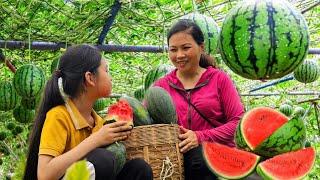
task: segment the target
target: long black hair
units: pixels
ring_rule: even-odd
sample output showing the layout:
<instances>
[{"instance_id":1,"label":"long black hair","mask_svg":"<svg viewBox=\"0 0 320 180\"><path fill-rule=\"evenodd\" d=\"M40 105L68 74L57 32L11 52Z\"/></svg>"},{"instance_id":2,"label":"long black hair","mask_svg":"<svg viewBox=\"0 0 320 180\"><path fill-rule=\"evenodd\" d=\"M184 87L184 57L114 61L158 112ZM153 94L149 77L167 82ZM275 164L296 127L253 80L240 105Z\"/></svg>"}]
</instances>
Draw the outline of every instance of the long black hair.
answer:
<instances>
[{"instance_id":1,"label":"long black hair","mask_svg":"<svg viewBox=\"0 0 320 180\"><path fill-rule=\"evenodd\" d=\"M29 146L26 166L24 176L24 180L36 180L37 178L38 155L39 151L40 139L42 130L46 117L47 112L52 108L59 105L63 105L64 103L63 97L61 95L58 86L58 78L62 77L63 87L64 92L70 97L74 98L78 96L85 90L84 83L85 79L84 76L85 72L97 73L97 70L101 63L102 56L100 50L92 46L88 45L80 45L69 47L66 51L61 57L59 61L59 65L57 70L52 74L51 78L47 81L40 105L37 111L37 114L35 118L33 128L31 134L29 138Z\"/></svg>"},{"instance_id":2,"label":"long black hair","mask_svg":"<svg viewBox=\"0 0 320 180\"><path fill-rule=\"evenodd\" d=\"M171 37L173 35L180 32L185 32L191 35L192 37L198 45L200 45L204 44L204 37L203 33L198 25L191 20L189 19L180 19L174 24L172 26L169 30L167 34L167 43L169 46L169 40ZM204 68L207 68L208 66L217 67L216 63L213 57L205 53L203 53L202 55L201 53L199 65Z\"/></svg>"}]
</instances>

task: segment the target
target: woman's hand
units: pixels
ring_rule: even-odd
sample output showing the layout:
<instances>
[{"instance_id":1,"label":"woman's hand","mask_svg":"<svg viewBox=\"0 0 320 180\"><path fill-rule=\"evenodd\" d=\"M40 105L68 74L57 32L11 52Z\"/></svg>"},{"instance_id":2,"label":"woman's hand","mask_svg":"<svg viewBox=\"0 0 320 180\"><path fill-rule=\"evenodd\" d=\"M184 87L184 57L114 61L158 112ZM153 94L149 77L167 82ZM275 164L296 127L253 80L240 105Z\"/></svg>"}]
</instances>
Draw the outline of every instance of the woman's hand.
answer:
<instances>
[{"instance_id":1,"label":"woman's hand","mask_svg":"<svg viewBox=\"0 0 320 180\"><path fill-rule=\"evenodd\" d=\"M116 122L104 125L100 130L93 134L92 135L94 136L95 140L98 144L98 147L111 144L117 141L125 140L131 134L132 126L127 125L127 122L125 121L118 121Z\"/></svg>"},{"instance_id":2,"label":"woman's hand","mask_svg":"<svg viewBox=\"0 0 320 180\"><path fill-rule=\"evenodd\" d=\"M179 139L183 142L179 143L180 152L183 153L184 153L198 146L199 145L197 137L195 133L191 130L185 128L181 126L179 126L181 133L179 136Z\"/></svg>"}]
</instances>

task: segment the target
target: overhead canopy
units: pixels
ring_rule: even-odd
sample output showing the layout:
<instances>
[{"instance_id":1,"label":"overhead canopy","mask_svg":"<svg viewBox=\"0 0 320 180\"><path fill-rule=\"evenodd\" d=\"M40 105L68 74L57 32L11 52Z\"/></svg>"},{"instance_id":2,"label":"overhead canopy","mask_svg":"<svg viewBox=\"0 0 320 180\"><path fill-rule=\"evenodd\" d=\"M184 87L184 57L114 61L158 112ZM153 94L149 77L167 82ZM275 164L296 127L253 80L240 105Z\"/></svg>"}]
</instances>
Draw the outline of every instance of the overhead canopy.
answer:
<instances>
[{"instance_id":1,"label":"overhead canopy","mask_svg":"<svg viewBox=\"0 0 320 180\"><path fill-rule=\"evenodd\" d=\"M0 4L0 40L11 40L28 41L30 36L31 41L62 42L98 44L108 43L126 45L152 45L161 46L165 41L166 30L173 20L184 15L197 10L201 13L211 16L221 26L223 19L230 9L240 1L230 0L194 0L193 4L191 0L96 0L3 0ZM319 47L320 41L319 33L320 29L320 24L319 17L320 9L318 0L288 0L298 9L303 12L310 28L311 42L310 47Z\"/></svg>"}]
</instances>

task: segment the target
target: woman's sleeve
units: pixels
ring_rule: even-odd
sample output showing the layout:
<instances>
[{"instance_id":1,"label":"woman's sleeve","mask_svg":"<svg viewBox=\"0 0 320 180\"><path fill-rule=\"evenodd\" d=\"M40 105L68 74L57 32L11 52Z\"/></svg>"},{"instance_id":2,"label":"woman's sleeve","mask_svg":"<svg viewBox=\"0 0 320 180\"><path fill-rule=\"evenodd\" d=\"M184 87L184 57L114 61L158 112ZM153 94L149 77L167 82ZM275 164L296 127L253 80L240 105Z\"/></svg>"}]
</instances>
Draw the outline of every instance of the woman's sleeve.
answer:
<instances>
[{"instance_id":1,"label":"woman's sleeve","mask_svg":"<svg viewBox=\"0 0 320 180\"><path fill-rule=\"evenodd\" d=\"M226 123L218 127L211 129L199 131L196 131L196 133L199 143L206 141L212 141L220 143L225 144L233 143L235 130L238 123L244 112L244 109L241 100L237 91L232 81L228 75L223 73L217 80L219 86L218 91L223 112L226 119Z\"/></svg>"}]
</instances>

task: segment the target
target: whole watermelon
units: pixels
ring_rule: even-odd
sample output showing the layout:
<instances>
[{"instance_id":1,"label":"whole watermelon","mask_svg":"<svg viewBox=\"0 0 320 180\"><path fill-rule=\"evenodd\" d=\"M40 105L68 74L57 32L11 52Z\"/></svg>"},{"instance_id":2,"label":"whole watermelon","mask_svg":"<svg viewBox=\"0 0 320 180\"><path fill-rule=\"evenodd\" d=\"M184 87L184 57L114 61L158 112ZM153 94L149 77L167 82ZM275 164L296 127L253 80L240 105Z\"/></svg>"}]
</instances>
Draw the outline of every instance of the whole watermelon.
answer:
<instances>
[{"instance_id":1,"label":"whole watermelon","mask_svg":"<svg viewBox=\"0 0 320 180\"><path fill-rule=\"evenodd\" d=\"M19 68L16 72L13 79L13 84L16 91L20 96L27 98L32 98L40 94L42 91L44 87L45 83L45 76L43 70L32 64L28 64Z\"/></svg>"},{"instance_id":2,"label":"whole watermelon","mask_svg":"<svg viewBox=\"0 0 320 180\"><path fill-rule=\"evenodd\" d=\"M290 116L293 112L293 107L291 105L287 104L282 104L282 106L281 104L279 108L280 112L281 112L287 116Z\"/></svg>"},{"instance_id":3,"label":"whole watermelon","mask_svg":"<svg viewBox=\"0 0 320 180\"><path fill-rule=\"evenodd\" d=\"M310 83L315 81L319 78L320 74L320 68L318 64L315 60L312 60L306 59L302 64L295 69L294 74L294 78L298 81L304 83Z\"/></svg>"},{"instance_id":4,"label":"whole watermelon","mask_svg":"<svg viewBox=\"0 0 320 180\"><path fill-rule=\"evenodd\" d=\"M176 113L175 106L171 97L168 93L167 91L160 87L150 87L146 93L145 98L145 104L148 111L155 124L176 124L177 122L177 117Z\"/></svg>"},{"instance_id":5,"label":"whole watermelon","mask_svg":"<svg viewBox=\"0 0 320 180\"><path fill-rule=\"evenodd\" d=\"M170 72L174 69L174 67L170 65L169 65L162 64L157 67L149 71L145 78L145 83L144 85L145 91L158 79L164 76Z\"/></svg>"},{"instance_id":6,"label":"whole watermelon","mask_svg":"<svg viewBox=\"0 0 320 180\"><path fill-rule=\"evenodd\" d=\"M126 161L126 149L123 143L119 142L116 142L106 147L106 150L110 151L115 157L115 165L114 170L117 175L120 172L124 165Z\"/></svg>"},{"instance_id":7,"label":"whole watermelon","mask_svg":"<svg viewBox=\"0 0 320 180\"><path fill-rule=\"evenodd\" d=\"M16 92L11 82L6 81L2 81L1 83L0 81L0 110L3 111L7 111L15 108L20 100L20 98Z\"/></svg>"},{"instance_id":8,"label":"whole watermelon","mask_svg":"<svg viewBox=\"0 0 320 180\"><path fill-rule=\"evenodd\" d=\"M148 125L152 124L152 120L148 112L145 108L141 102L136 99L132 97L126 96L122 96L121 99L123 99L127 101L130 105L133 110L133 120L134 126Z\"/></svg>"},{"instance_id":9,"label":"whole watermelon","mask_svg":"<svg viewBox=\"0 0 320 180\"><path fill-rule=\"evenodd\" d=\"M98 111L102 111L102 110L106 109L106 108L111 102L112 101L108 98L100 98L96 100L93 106L93 109L98 112Z\"/></svg>"},{"instance_id":10,"label":"whole watermelon","mask_svg":"<svg viewBox=\"0 0 320 180\"><path fill-rule=\"evenodd\" d=\"M214 20L214 19L205 15L196 12L194 13L188 14L184 16L183 16L179 19L189 19L191 20L198 25L203 33L205 41L205 52L208 54L213 54L217 53L217 49L219 36L219 32L220 30L217 24Z\"/></svg>"},{"instance_id":11,"label":"whole watermelon","mask_svg":"<svg viewBox=\"0 0 320 180\"><path fill-rule=\"evenodd\" d=\"M135 90L134 93L134 97L140 101L142 101L144 97L145 90L143 86L139 86L141 87L137 87L139 88Z\"/></svg>"},{"instance_id":12,"label":"whole watermelon","mask_svg":"<svg viewBox=\"0 0 320 180\"><path fill-rule=\"evenodd\" d=\"M305 109L299 106L298 106L294 108L293 115L299 117L303 117L306 111L305 110Z\"/></svg>"},{"instance_id":13,"label":"whole watermelon","mask_svg":"<svg viewBox=\"0 0 320 180\"><path fill-rule=\"evenodd\" d=\"M32 110L32 109L36 109L40 101L41 96L37 96L33 98L22 98L21 100L21 104L24 108Z\"/></svg>"},{"instance_id":14,"label":"whole watermelon","mask_svg":"<svg viewBox=\"0 0 320 180\"><path fill-rule=\"evenodd\" d=\"M223 60L229 68L237 74L245 78L257 80L280 78L290 73L301 64L307 54L309 43L309 37L308 28L305 20L301 14L285 0L254 0L250 1L242 1L235 6L226 17L223 23L220 34L220 50Z\"/></svg>"},{"instance_id":15,"label":"whole watermelon","mask_svg":"<svg viewBox=\"0 0 320 180\"><path fill-rule=\"evenodd\" d=\"M34 120L35 114L35 110L33 110L27 109L22 106L20 106L16 107L13 111L13 115L16 121L22 123L29 123Z\"/></svg>"}]
</instances>

